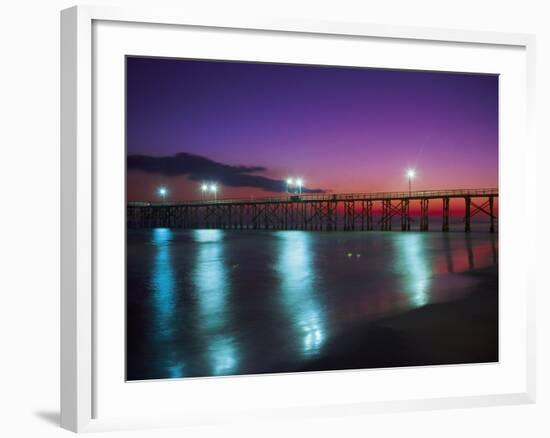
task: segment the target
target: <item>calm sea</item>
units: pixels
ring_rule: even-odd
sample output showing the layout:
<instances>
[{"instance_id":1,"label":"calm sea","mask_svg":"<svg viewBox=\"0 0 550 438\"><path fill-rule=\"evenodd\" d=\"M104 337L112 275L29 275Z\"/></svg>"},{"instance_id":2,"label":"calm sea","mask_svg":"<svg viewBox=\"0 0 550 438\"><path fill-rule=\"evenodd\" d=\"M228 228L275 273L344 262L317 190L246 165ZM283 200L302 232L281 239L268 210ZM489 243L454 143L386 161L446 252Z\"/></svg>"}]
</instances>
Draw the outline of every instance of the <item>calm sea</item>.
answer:
<instances>
[{"instance_id":1,"label":"calm sea","mask_svg":"<svg viewBox=\"0 0 550 438\"><path fill-rule=\"evenodd\" d=\"M159 228L150 230L128 230L127 240L127 378L131 380L268 373L298 370L323 357L327 343L343 333L361 336L360 329L366 322L404 313L428 304L460 299L473 291L479 279L473 272L498 265L498 235L484 232L426 232L345 232L182 230Z\"/></svg>"}]
</instances>

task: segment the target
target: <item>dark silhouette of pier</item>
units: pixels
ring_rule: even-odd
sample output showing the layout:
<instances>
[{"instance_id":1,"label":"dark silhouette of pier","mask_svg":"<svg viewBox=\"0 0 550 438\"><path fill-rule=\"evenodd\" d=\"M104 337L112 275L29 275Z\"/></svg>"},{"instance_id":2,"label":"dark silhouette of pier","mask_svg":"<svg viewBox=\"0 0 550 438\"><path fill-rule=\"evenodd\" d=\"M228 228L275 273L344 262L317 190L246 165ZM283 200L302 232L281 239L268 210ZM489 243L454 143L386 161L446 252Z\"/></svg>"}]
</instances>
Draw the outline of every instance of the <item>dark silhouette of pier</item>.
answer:
<instances>
[{"instance_id":1,"label":"dark silhouette of pier","mask_svg":"<svg viewBox=\"0 0 550 438\"><path fill-rule=\"evenodd\" d=\"M127 228L142 228L165 227L194 229L205 228L231 229L302 230L332 231L375 230L389 231L394 230L411 231L411 222L415 221L411 214L411 203L418 200L420 206L419 231L429 231L429 203L442 202L442 222L441 231L449 232L450 206L451 199L458 199L464 201L464 232L471 232L471 218L478 214L489 216L489 230L494 233L496 219L494 201L498 194L498 189L492 188L478 189L436 190L424 191L336 194L315 194L297 195L291 194L279 197L240 199L201 200L178 202L129 202L127 206ZM380 211L380 215L374 215L372 211Z\"/></svg>"}]
</instances>

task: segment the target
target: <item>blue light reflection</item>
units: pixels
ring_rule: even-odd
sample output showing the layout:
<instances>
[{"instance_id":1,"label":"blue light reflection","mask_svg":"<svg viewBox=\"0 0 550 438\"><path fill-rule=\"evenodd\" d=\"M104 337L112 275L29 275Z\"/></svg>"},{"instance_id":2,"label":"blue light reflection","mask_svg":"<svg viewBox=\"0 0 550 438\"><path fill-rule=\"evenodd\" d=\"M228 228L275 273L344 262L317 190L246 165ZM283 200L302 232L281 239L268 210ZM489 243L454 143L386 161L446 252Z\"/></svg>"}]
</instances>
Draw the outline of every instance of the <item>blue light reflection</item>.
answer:
<instances>
[{"instance_id":1,"label":"blue light reflection","mask_svg":"<svg viewBox=\"0 0 550 438\"><path fill-rule=\"evenodd\" d=\"M226 335L229 321L229 309L228 299L230 279L227 265L224 254L224 230L219 230L195 230L192 237L197 244L195 266L193 277L193 282L200 313L198 320L205 338L208 359L213 375L224 375L233 373L238 365L238 352L233 337Z\"/></svg>"},{"instance_id":2,"label":"blue light reflection","mask_svg":"<svg viewBox=\"0 0 550 438\"><path fill-rule=\"evenodd\" d=\"M426 236L419 233L405 233L396 238L397 247L398 263L397 265L399 273L402 274L404 288L409 298L410 304L416 307L422 306L428 303L430 299L430 290L432 273L426 249Z\"/></svg>"},{"instance_id":3,"label":"blue light reflection","mask_svg":"<svg viewBox=\"0 0 550 438\"><path fill-rule=\"evenodd\" d=\"M319 353L325 339L325 316L316 292L316 277L311 239L311 235L307 232L299 231L285 231L278 233L280 244L276 271L280 279L282 298L285 311L289 316L296 335L300 341L301 351L304 356L313 356Z\"/></svg>"},{"instance_id":4,"label":"blue light reflection","mask_svg":"<svg viewBox=\"0 0 550 438\"><path fill-rule=\"evenodd\" d=\"M155 314L157 329L161 336L167 337L172 334L173 328L171 319L175 304L175 284L174 273L172 265L170 244L172 239L172 231L167 228L157 228L153 230L152 241L156 248L156 254L154 260L152 279L152 296L155 309L154 316Z\"/></svg>"},{"instance_id":5,"label":"blue light reflection","mask_svg":"<svg viewBox=\"0 0 550 438\"><path fill-rule=\"evenodd\" d=\"M152 243L156 249L153 266L151 285L152 293L152 299L154 310L154 321L155 333L159 345L170 345L175 330L174 325L174 314L176 306L176 284L171 252L172 232L169 228L155 228L152 234ZM173 378L184 377L184 365L172 352L167 360L165 364L169 376Z\"/></svg>"}]
</instances>

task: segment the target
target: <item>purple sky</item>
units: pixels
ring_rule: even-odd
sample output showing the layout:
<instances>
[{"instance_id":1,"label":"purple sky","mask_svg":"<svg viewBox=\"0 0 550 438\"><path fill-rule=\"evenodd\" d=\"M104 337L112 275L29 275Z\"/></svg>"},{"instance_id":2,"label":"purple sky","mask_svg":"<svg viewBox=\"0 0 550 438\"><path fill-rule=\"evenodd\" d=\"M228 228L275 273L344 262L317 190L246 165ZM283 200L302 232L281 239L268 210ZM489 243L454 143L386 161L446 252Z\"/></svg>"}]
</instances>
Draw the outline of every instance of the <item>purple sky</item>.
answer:
<instances>
[{"instance_id":1,"label":"purple sky","mask_svg":"<svg viewBox=\"0 0 550 438\"><path fill-rule=\"evenodd\" d=\"M412 189L498 187L498 76L315 66L203 61L132 57L127 59L127 108L128 200L154 200L157 186L166 185L173 200L199 198L198 184L206 179L220 184L220 197L268 196L285 189L282 182L289 176L303 176L306 187L338 193L407 190L405 170L412 166L418 171ZM168 158L182 152L190 155ZM241 165L257 169L234 168Z\"/></svg>"}]
</instances>

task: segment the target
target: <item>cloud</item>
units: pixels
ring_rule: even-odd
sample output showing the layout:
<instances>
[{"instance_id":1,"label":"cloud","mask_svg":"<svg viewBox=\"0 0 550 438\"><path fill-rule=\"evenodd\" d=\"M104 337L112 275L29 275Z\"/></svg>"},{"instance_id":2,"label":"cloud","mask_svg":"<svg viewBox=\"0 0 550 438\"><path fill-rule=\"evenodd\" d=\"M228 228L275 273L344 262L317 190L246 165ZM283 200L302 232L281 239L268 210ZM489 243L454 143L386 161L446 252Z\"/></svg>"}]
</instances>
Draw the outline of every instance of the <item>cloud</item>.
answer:
<instances>
[{"instance_id":1,"label":"cloud","mask_svg":"<svg viewBox=\"0 0 550 438\"><path fill-rule=\"evenodd\" d=\"M135 170L167 176L185 176L194 181L215 181L228 187L246 187L259 188L271 192L286 192L286 184L284 180L278 180L258 175L254 173L267 171L266 167L258 166L233 166L214 161L202 156L182 152L171 156L158 157L143 155L127 155L127 166L129 170ZM326 190L303 187L302 193L324 193Z\"/></svg>"}]
</instances>

